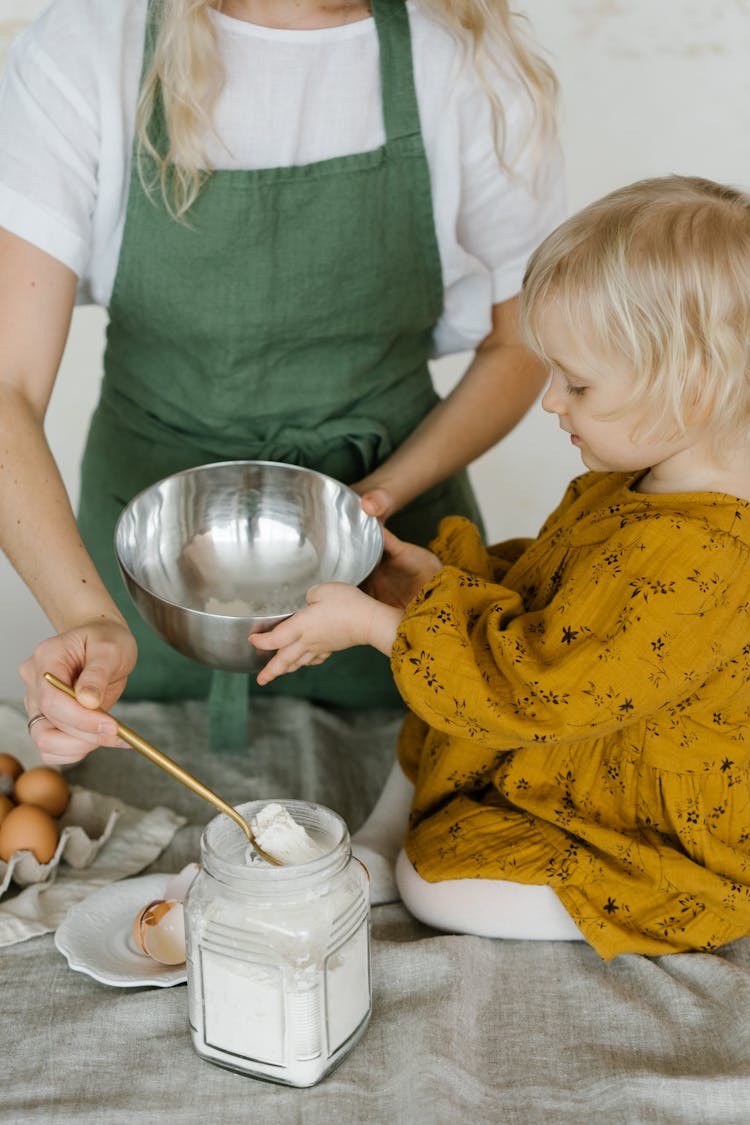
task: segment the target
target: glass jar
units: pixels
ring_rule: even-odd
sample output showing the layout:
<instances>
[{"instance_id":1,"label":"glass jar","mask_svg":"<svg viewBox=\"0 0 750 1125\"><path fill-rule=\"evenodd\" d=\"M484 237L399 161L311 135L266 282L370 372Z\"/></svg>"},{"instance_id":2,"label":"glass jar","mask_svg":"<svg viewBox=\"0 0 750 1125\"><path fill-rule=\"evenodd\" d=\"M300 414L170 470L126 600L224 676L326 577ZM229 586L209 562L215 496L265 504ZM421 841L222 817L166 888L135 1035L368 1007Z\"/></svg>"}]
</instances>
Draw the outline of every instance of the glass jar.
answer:
<instances>
[{"instance_id":1,"label":"glass jar","mask_svg":"<svg viewBox=\"0 0 750 1125\"><path fill-rule=\"evenodd\" d=\"M253 849L239 827L223 814L208 823L201 840L201 870L188 891L185 909L189 1014L193 1045L200 1056L217 1064L261 1078L299 1087L314 1085L343 1059L364 1033L371 1011L369 887L365 869L352 857L348 829L339 815L318 804L282 799L277 801L325 850L321 857L300 865L276 866L250 860ZM237 807L248 822L269 801L256 801Z\"/></svg>"}]
</instances>

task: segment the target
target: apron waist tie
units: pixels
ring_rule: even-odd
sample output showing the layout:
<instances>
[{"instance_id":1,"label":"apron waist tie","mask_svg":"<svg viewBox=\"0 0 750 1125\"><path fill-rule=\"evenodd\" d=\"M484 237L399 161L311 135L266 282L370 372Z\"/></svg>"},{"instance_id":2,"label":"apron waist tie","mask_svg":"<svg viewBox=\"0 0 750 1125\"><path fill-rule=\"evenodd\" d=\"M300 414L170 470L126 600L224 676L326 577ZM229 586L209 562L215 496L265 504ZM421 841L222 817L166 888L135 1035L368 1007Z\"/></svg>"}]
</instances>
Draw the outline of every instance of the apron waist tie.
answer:
<instances>
[{"instance_id":1,"label":"apron waist tie","mask_svg":"<svg viewBox=\"0 0 750 1125\"><path fill-rule=\"evenodd\" d=\"M179 450L181 463L192 465L224 460L255 460L285 463L314 468L347 483L371 472L388 457L399 442L401 431L410 432L434 404L427 395L398 415L396 441L387 426L376 419L361 415L332 418L313 423L309 427L283 425L271 437L247 431L241 435L225 435L219 427L208 435L181 427L179 418L171 425L120 391L105 384L98 410L107 414L110 423L119 429L126 429L140 442L156 442L161 449L172 447Z\"/></svg>"},{"instance_id":2,"label":"apron waist tie","mask_svg":"<svg viewBox=\"0 0 750 1125\"><path fill-rule=\"evenodd\" d=\"M373 419L359 416L342 419L338 418L324 421L312 429L288 426L281 428L273 438L258 444L260 451L256 459L287 463L307 467L313 466L319 471L345 483L350 483L369 473L389 457L393 449L392 438L386 427Z\"/></svg>"},{"instance_id":3,"label":"apron waist tie","mask_svg":"<svg viewBox=\"0 0 750 1125\"><path fill-rule=\"evenodd\" d=\"M250 741L249 728L249 706L248 677L245 673L229 672L215 670L212 674L208 698L208 721L209 743L211 751L229 753L243 753L247 751Z\"/></svg>"}]
</instances>

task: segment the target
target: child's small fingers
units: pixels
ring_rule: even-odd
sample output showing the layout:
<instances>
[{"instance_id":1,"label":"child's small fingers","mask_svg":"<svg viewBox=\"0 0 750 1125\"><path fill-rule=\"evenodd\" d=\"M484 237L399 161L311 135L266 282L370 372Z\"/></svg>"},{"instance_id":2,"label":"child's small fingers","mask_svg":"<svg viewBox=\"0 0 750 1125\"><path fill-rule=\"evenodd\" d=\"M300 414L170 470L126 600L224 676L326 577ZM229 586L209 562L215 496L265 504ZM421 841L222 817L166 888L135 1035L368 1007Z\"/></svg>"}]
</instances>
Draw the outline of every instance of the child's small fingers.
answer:
<instances>
[{"instance_id":1,"label":"child's small fingers","mask_svg":"<svg viewBox=\"0 0 750 1125\"><path fill-rule=\"evenodd\" d=\"M295 663L302 649L300 645L288 646L276 653L258 674L256 679L259 684L265 684L279 676L295 670Z\"/></svg>"},{"instance_id":2,"label":"child's small fingers","mask_svg":"<svg viewBox=\"0 0 750 1125\"><path fill-rule=\"evenodd\" d=\"M274 638L272 639L274 630L269 632L257 633L249 634L248 639L249 643L255 648L259 650L266 651L273 650L278 648L278 641Z\"/></svg>"},{"instance_id":3,"label":"child's small fingers","mask_svg":"<svg viewBox=\"0 0 750 1125\"><path fill-rule=\"evenodd\" d=\"M287 620L276 626L269 631L249 634L248 641L257 649L264 651L271 651L282 648L295 640L297 634L296 627L292 627Z\"/></svg>"},{"instance_id":4,"label":"child's small fingers","mask_svg":"<svg viewBox=\"0 0 750 1125\"><path fill-rule=\"evenodd\" d=\"M301 667L318 665L324 662L331 654L330 652L322 653L313 652L308 650L304 652L295 660L294 665L289 671L295 671Z\"/></svg>"},{"instance_id":5,"label":"child's small fingers","mask_svg":"<svg viewBox=\"0 0 750 1125\"><path fill-rule=\"evenodd\" d=\"M256 677L256 682L262 686L269 683L279 676L285 674L286 668L282 665L277 664L270 662L260 670Z\"/></svg>"}]
</instances>

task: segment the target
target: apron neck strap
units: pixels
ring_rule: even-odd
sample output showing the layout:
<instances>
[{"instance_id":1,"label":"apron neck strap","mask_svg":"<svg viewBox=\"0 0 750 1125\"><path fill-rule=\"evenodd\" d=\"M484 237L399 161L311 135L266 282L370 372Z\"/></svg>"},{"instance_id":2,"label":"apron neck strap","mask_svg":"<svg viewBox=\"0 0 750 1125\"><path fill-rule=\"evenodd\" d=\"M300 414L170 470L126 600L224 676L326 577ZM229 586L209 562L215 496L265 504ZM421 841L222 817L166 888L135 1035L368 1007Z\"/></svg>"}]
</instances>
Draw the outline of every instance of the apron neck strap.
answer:
<instances>
[{"instance_id":1,"label":"apron neck strap","mask_svg":"<svg viewBox=\"0 0 750 1125\"><path fill-rule=\"evenodd\" d=\"M377 31L379 44L383 115L387 141L391 142L402 137L420 135L421 131L414 78L409 19L405 0L372 0L372 9Z\"/></svg>"},{"instance_id":2,"label":"apron neck strap","mask_svg":"<svg viewBox=\"0 0 750 1125\"><path fill-rule=\"evenodd\" d=\"M163 0L148 0L143 56L140 83L141 87L152 62L161 19L161 14L163 7Z\"/></svg>"},{"instance_id":3,"label":"apron neck strap","mask_svg":"<svg viewBox=\"0 0 750 1125\"><path fill-rule=\"evenodd\" d=\"M159 32L164 0L148 0L143 56L139 86L139 91L143 90L146 78L152 64ZM157 153L163 158L169 150L161 83L158 83L155 93L155 99L150 119L148 123L148 133L150 141ZM134 144L138 146L138 138L136 134ZM145 154L139 153L139 160Z\"/></svg>"}]
</instances>

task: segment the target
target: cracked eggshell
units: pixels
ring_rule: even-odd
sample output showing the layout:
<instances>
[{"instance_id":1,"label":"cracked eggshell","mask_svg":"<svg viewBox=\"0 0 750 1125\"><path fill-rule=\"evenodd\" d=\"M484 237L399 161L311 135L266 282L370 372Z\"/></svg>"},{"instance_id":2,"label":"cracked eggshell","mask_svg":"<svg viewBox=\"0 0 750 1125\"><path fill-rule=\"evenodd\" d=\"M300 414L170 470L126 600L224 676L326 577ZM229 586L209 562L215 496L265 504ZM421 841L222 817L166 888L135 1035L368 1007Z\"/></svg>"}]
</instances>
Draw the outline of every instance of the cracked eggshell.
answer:
<instances>
[{"instance_id":1,"label":"cracked eggshell","mask_svg":"<svg viewBox=\"0 0 750 1125\"><path fill-rule=\"evenodd\" d=\"M142 909L135 918L132 929L133 940L140 951L154 960L166 965L176 965L184 963L186 959L184 911L182 903L172 900L154 900Z\"/></svg>"}]
</instances>

